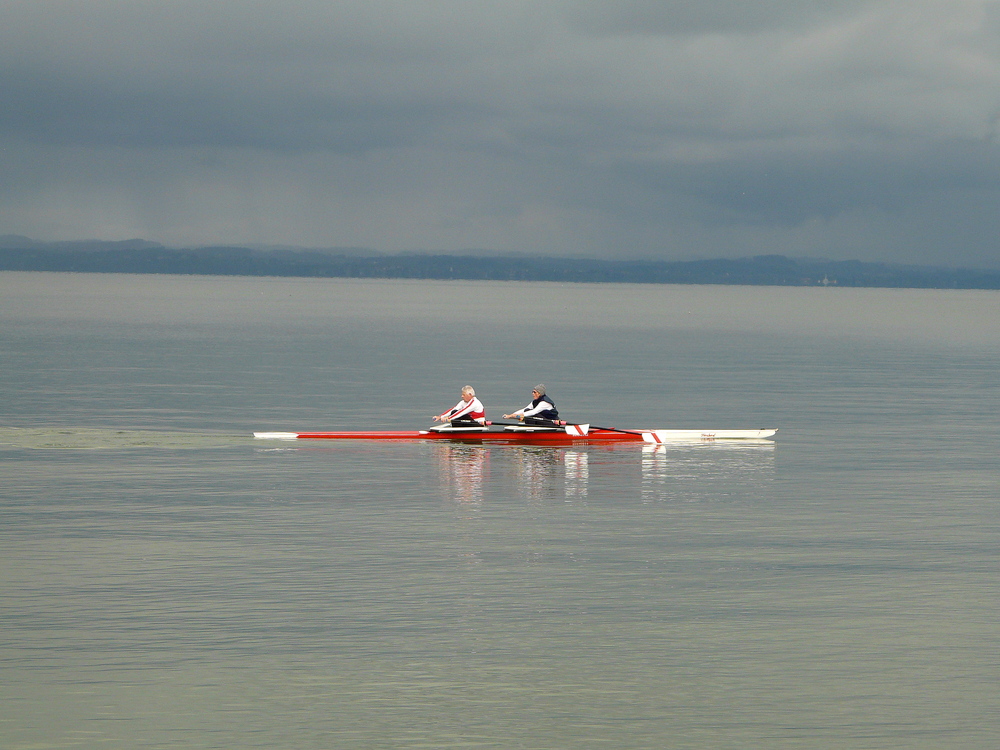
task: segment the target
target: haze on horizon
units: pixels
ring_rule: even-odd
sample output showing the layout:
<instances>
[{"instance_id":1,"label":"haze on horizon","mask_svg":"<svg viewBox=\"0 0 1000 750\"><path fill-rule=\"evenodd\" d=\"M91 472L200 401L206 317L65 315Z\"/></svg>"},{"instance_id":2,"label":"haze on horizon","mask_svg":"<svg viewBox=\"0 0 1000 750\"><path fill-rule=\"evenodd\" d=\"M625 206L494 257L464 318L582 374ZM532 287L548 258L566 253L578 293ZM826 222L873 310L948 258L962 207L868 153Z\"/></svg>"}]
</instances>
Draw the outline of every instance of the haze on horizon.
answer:
<instances>
[{"instance_id":1,"label":"haze on horizon","mask_svg":"<svg viewBox=\"0 0 1000 750\"><path fill-rule=\"evenodd\" d=\"M669 260L766 254L988 268L1000 268L1000 0L859 0L746 2L681 0L436 2L206 1L4 0L0 13L0 233L52 240L143 238L175 247L226 244L370 247L381 252L486 250L495 253Z\"/></svg>"}]
</instances>

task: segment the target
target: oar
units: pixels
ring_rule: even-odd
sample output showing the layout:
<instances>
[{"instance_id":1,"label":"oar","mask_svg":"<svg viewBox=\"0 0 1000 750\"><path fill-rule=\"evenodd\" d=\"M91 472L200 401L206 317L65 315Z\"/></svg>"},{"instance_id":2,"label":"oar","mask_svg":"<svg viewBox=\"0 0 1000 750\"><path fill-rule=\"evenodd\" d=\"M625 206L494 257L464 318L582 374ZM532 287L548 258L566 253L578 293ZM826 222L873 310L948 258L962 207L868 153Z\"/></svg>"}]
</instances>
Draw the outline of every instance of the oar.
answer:
<instances>
[{"instance_id":1,"label":"oar","mask_svg":"<svg viewBox=\"0 0 1000 750\"><path fill-rule=\"evenodd\" d=\"M534 426L537 427L553 427L555 428L567 426L590 426L588 425L578 425L560 420L546 420L549 424L544 424L522 421L514 423L487 421L488 425L528 427Z\"/></svg>"},{"instance_id":2,"label":"oar","mask_svg":"<svg viewBox=\"0 0 1000 750\"><path fill-rule=\"evenodd\" d=\"M553 427L582 427L586 431L591 429L600 430L633 435L644 436L650 433L649 431L635 430L623 430L615 428L609 428L588 424L572 423L562 420L550 420ZM504 423L498 423L494 422L490 424L503 424L506 426L521 426L521 422L516 425L508 425ZM535 425L538 426L546 426L544 425Z\"/></svg>"},{"instance_id":3,"label":"oar","mask_svg":"<svg viewBox=\"0 0 1000 750\"><path fill-rule=\"evenodd\" d=\"M548 427L557 428L562 427L566 424L553 421L549 424L536 424L520 422L516 423L512 423L493 421L487 420L486 424L490 426L501 426L524 427Z\"/></svg>"},{"instance_id":4,"label":"oar","mask_svg":"<svg viewBox=\"0 0 1000 750\"><path fill-rule=\"evenodd\" d=\"M561 421L560 424L568 426L576 426L589 427L590 429L608 431L626 434L637 435L641 436L645 435L649 431L633 430L620 430L622 429L604 427L593 425L583 425Z\"/></svg>"},{"instance_id":5,"label":"oar","mask_svg":"<svg viewBox=\"0 0 1000 750\"><path fill-rule=\"evenodd\" d=\"M562 420L550 420L552 427L581 427L587 429L599 430L639 436L646 440L644 436L649 434L649 431L633 430L625 430L614 428L602 427L588 424L572 423ZM526 425L523 423L509 423L488 421L487 425L510 426L533 426L544 427L548 425Z\"/></svg>"},{"instance_id":6,"label":"oar","mask_svg":"<svg viewBox=\"0 0 1000 750\"><path fill-rule=\"evenodd\" d=\"M516 427L538 427L543 428L547 427L556 428L561 428L569 434L573 434L566 428L569 426L578 426L586 428L590 427L587 425L571 425L565 422L551 420L549 425L540 424L522 423L523 422L513 423L487 421L487 425L507 426Z\"/></svg>"}]
</instances>

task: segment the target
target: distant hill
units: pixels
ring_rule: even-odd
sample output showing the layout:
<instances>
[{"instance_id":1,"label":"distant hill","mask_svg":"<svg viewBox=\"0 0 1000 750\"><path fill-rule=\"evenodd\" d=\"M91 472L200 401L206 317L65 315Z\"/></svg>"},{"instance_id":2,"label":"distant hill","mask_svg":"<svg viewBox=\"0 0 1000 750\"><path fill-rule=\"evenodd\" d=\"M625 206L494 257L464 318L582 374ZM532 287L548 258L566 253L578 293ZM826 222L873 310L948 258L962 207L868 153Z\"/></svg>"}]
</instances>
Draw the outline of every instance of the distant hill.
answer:
<instances>
[{"instance_id":1,"label":"distant hill","mask_svg":"<svg viewBox=\"0 0 1000 750\"><path fill-rule=\"evenodd\" d=\"M265 276L483 280L752 285L978 289L1000 289L1000 271L946 268L851 261L793 259L776 254L744 258L686 261L601 260L534 257L422 254L384 255L360 248L309 250L290 248L204 247L178 250L143 240L44 243L13 235L0 236L0 270L112 273Z\"/></svg>"}]
</instances>

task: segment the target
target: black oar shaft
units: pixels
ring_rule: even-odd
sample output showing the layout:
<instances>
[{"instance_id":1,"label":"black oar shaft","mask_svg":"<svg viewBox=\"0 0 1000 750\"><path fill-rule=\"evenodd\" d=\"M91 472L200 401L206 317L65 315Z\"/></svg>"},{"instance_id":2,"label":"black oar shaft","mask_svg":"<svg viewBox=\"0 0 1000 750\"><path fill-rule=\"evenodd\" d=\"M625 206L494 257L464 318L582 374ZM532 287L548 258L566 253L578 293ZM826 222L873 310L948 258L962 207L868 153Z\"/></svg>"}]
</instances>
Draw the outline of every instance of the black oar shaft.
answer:
<instances>
[{"instance_id":1,"label":"black oar shaft","mask_svg":"<svg viewBox=\"0 0 1000 750\"><path fill-rule=\"evenodd\" d=\"M643 431L629 430L624 430L615 428L603 427L595 425L589 425L590 429L609 431L625 434L642 435ZM563 422L562 424L569 426L584 426L582 425L573 423Z\"/></svg>"},{"instance_id":2,"label":"black oar shaft","mask_svg":"<svg viewBox=\"0 0 1000 750\"><path fill-rule=\"evenodd\" d=\"M591 429L600 430L633 435L644 435L643 431L633 430L624 430L616 428L603 427L594 425L586 425L559 420L549 420L549 424L541 424L537 423L533 424L528 422L509 423L488 421L486 425L507 426L512 426L523 427L521 426L555 427L578 426L578 427L587 426Z\"/></svg>"}]
</instances>

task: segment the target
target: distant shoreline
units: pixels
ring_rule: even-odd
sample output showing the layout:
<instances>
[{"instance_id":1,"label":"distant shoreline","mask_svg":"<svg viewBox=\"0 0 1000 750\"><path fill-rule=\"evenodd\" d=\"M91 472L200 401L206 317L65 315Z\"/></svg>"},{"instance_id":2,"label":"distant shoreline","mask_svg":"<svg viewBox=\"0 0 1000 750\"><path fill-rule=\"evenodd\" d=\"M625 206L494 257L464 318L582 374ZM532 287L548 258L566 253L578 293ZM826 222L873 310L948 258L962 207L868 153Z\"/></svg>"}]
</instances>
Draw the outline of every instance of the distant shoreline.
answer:
<instances>
[{"instance_id":1,"label":"distant shoreline","mask_svg":"<svg viewBox=\"0 0 1000 750\"><path fill-rule=\"evenodd\" d=\"M351 248L347 250L258 249L242 247L207 247L176 250L140 240L121 242L41 243L8 236L7 243L0 241L0 270L65 272L295 277L577 282L581 283L632 283L857 287L1000 290L1000 271L946 268L853 261L805 260L770 254L747 258L686 261L652 261L432 254L378 255Z\"/></svg>"}]
</instances>

